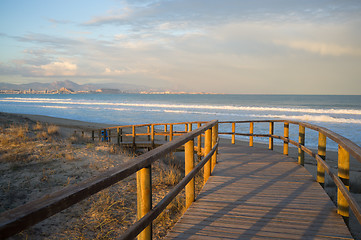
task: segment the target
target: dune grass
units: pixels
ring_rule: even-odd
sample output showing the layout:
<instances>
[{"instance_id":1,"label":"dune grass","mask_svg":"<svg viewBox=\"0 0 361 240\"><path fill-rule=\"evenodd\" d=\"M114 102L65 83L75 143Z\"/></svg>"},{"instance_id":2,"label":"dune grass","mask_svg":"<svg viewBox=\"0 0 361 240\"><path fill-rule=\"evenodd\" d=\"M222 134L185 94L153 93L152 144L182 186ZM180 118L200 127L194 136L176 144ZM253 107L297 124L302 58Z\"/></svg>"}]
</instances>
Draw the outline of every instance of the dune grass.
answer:
<instances>
[{"instance_id":1,"label":"dune grass","mask_svg":"<svg viewBox=\"0 0 361 240\"><path fill-rule=\"evenodd\" d=\"M0 127L0 174L3 174L0 183L0 212L6 211L47 194L96 175L105 170L131 160L136 154L112 144L92 142L88 138L75 134L64 139L60 134L61 129L56 126L37 122L19 125L13 124ZM132 176L108 188L91 197L15 236L14 239L112 239L117 237L136 221L136 183L135 176ZM169 156L156 162L152 167L153 205L157 204L184 175L184 167L183 158L171 153ZM181 193L153 223L153 233L154 239L161 239L184 212L184 193Z\"/></svg>"}]
</instances>

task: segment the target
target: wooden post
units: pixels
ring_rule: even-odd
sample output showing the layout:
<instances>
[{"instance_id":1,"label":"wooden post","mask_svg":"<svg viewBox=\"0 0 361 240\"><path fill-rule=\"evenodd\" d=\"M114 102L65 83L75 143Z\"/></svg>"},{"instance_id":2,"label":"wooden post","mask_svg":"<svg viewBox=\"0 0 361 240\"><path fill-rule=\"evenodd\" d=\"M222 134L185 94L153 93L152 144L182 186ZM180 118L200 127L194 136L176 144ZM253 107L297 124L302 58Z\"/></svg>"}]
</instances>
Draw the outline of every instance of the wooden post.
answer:
<instances>
[{"instance_id":1,"label":"wooden post","mask_svg":"<svg viewBox=\"0 0 361 240\"><path fill-rule=\"evenodd\" d=\"M132 141L133 149L136 150L136 140L135 137L136 139L136 134L135 125L132 125Z\"/></svg>"},{"instance_id":2,"label":"wooden post","mask_svg":"<svg viewBox=\"0 0 361 240\"><path fill-rule=\"evenodd\" d=\"M117 128L117 144L120 145L120 128Z\"/></svg>"},{"instance_id":3,"label":"wooden post","mask_svg":"<svg viewBox=\"0 0 361 240\"><path fill-rule=\"evenodd\" d=\"M235 124L233 121L232 126L232 142L230 143L235 144Z\"/></svg>"},{"instance_id":4,"label":"wooden post","mask_svg":"<svg viewBox=\"0 0 361 240\"><path fill-rule=\"evenodd\" d=\"M299 126L299 144L303 146L304 146L305 142L305 127L300 125ZM299 164L303 166L304 166L304 151L300 148L298 148L298 164Z\"/></svg>"},{"instance_id":5,"label":"wooden post","mask_svg":"<svg viewBox=\"0 0 361 240\"><path fill-rule=\"evenodd\" d=\"M166 134L167 130L167 124L165 124L164 127L164 131ZM167 141L167 135L165 135L165 141Z\"/></svg>"},{"instance_id":6,"label":"wooden post","mask_svg":"<svg viewBox=\"0 0 361 240\"><path fill-rule=\"evenodd\" d=\"M185 176L191 171L193 170L194 166L194 140L189 140L185 145ZM187 184L185 188L186 198L186 209L194 202L195 198L195 185L194 178L192 178L192 180Z\"/></svg>"},{"instance_id":7,"label":"wooden post","mask_svg":"<svg viewBox=\"0 0 361 240\"><path fill-rule=\"evenodd\" d=\"M191 132L192 130L192 123L189 123L188 126L188 132Z\"/></svg>"},{"instance_id":8,"label":"wooden post","mask_svg":"<svg viewBox=\"0 0 361 240\"><path fill-rule=\"evenodd\" d=\"M318 149L318 155L324 160L326 160L326 136L323 134L319 132ZM322 165L318 163L317 166L317 182L319 182L322 187L324 187L325 179L325 170Z\"/></svg>"},{"instance_id":9,"label":"wooden post","mask_svg":"<svg viewBox=\"0 0 361 240\"><path fill-rule=\"evenodd\" d=\"M185 127L185 132L188 132L188 124L186 122Z\"/></svg>"},{"instance_id":10,"label":"wooden post","mask_svg":"<svg viewBox=\"0 0 361 240\"><path fill-rule=\"evenodd\" d=\"M138 220L140 219L151 210L152 206L152 198L151 177L151 167L149 166L150 167L143 168L137 172L137 204L138 202L137 210L137 214ZM152 237L152 225L150 224L138 235L138 239L141 240L150 240Z\"/></svg>"},{"instance_id":11,"label":"wooden post","mask_svg":"<svg viewBox=\"0 0 361 240\"><path fill-rule=\"evenodd\" d=\"M120 142L123 142L123 132L121 127L120 132Z\"/></svg>"},{"instance_id":12,"label":"wooden post","mask_svg":"<svg viewBox=\"0 0 361 240\"><path fill-rule=\"evenodd\" d=\"M202 134L199 134L197 138L197 151L198 159L201 159L202 153ZM197 123L197 128L200 128L201 127L201 123Z\"/></svg>"},{"instance_id":13,"label":"wooden post","mask_svg":"<svg viewBox=\"0 0 361 240\"><path fill-rule=\"evenodd\" d=\"M107 137L108 135L108 142L111 142L111 129L109 129L108 132Z\"/></svg>"},{"instance_id":14,"label":"wooden post","mask_svg":"<svg viewBox=\"0 0 361 240\"><path fill-rule=\"evenodd\" d=\"M274 122L270 122L269 125L269 135L273 135L274 133ZM269 137L269 150L273 150L273 138L271 137Z\"/></svg>"},{"instance_id":15,"label":"wooden post","mask_svg":"<svg viewBox=\"0 0 361 240\"><path fill-rule=\"evenodd\" d=\"M252 122L250 122L250 134L253 134L254 127L254 123ZM249 141L249 146L252 147L253 145L253 136L250 136Z\"/></svg>"},{"instance_id":16,"label":"wooden post","mask_svg":"<svg viewBox=\"0 0 361 240\"><path fill-rule=\"evenodd\" d=\"M151 140L151 136L149 135L151 135L150 130L150 126L147 126L147 132L148 136L147 137L149 142Z\"/></svg>"},{"instance_id":17,"label":"wooden post","mask_svg":"<svg viewBox=\"0 0 361 240\"><path fill-rule=\"evenodd\" d=\"M95 132L96 131L92 130L92 140L94 143L95 139Z\"/></svg>"},{"instance_id":18,"label":"wooden post","mask_svg":"<svg viewBox=\"0 0 361 240\"><path fill-rule=\"evenodd\" d=\"M99 130L98 133L99 142L101 142L101 131L103 130Z\"/></svg>"},{"instance_id":19,"label":"wooden post","mask_svg":"<svg viewBox=\"0 0 361 240\"><path fill-rule=\"evenodd\" d=\"M341 180L347 189L349 190L349 176L350 160L350 156L349 152L339 145L338 148L338 176ZM339 189L338 188L337 195L337 204L338 208L337 212L342 216L347 224L348 226L349 214L349 205L348 203Z\"/></svg>"},{"instance_id":20,"label":"wooden post","mask_svg":"<svg viewBox=\"0 0 361 240\"><path fill-rule=\"evenodd\" d=\"M211 151L212 141L212 129L209 129L205 131L205 151L204 156L205 156ZM204 166L204 184L206 183L208 179L211 174L211 158Z\"/></svg>"},{"instance_id":21,"label":"wooden post","mask_svg":"<svg viewBox=\"0 0 361 240\"><path fill-rule=\"evenodd\" d=\"M154 148L155 133L154 124L152 124L151 127L151 147Z\"/></svg>"},{"instance_id":22,"label":"wooden post","mask_svg":"<svg viewBox=\"0 0 361 240\"><path fill-rule=\"evenodd\" d=\"M169 137L169 141L172 141L173 139L173 124L170 124L170 128Z\"/></svg>"},{"instance_id":23,"label":"wooden post","mask_svg":"<svg viewBox=\"0 0 361 240\"><path fill-rule=\"evenodd\" d=\"M218 136L217 125L216 125L212 127L212 148L216 145ZM213 172L213 170L217 162L217 153L215 152L212 157L211 160L211 172Z\"/></svg>"},{"instance_id":24,"label":"wooden post","mask_svg":"<svg viewBox=\"0 0 361 240\"><path fill-rule=\"evenodd\" d=\"M217 141L218 139L218 135L219 137L218 131L219 133L218 128L219 130L219 125L217 122L216 126L215 131L216 129ZM218 148L217 146L216 153L217 155L218 153ZM216 161L216 163L217 163L217 162Z\"/></svg>"},{"instance_id":25,"label":"wooden post","mask_svg":"<svg viewBox=\"0 0 361 240\"><path fill-rule=\"evenodd\" d=\"M289 135L289 123L284 123L284 136L288 141ZM288 142L286 141L284 141L283 152L284 155L288 155Z\"/></svg>"}]
</instances>

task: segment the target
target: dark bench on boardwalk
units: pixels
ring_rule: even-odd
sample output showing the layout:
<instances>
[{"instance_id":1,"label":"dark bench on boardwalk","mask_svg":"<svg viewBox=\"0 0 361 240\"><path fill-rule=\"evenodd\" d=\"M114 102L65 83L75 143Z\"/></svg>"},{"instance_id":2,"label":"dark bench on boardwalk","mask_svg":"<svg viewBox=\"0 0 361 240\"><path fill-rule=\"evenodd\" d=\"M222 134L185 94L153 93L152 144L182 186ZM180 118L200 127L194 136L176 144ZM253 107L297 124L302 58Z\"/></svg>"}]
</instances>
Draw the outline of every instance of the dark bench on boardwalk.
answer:
<instances>
[{"instance_id":1,"label":"dark bench on boardwalk","mask_svg":"<svg viewBox=\"0 0 361 240\"><path fill-rule=\"evenodd\" d=\"M125 165L111 169L94 178L85 181L1 214L0 219L0 238L3 239L39 222L112 185L137 172L138 220L119 239L131 239L137 236L141 239L151 239L151 223L184 188L186 192L186 206L188 210L168 235L167 238L199 239L296 238L336 238L345 239L352 238L343 220L347 223L350 208L360 224L361 220L360 208L349 192L349 168L350 154L361 163L361 149L351 141L327 129L306 123L282 120L219 122L215 120L210 122L193 122L132 125L96 130L88 134L92 140L106 141L124 146L128 144L134 148L142 146L153 150L146 152ZM153 209L151 199L151 165L160 158L180 148L185 150L185 176ZM338 174L334 174L324 160L326 151L326 138L331 139L339 145ZM337 209L322 189L325 178L326 171L338 187ZM306 127L319 133L318 153L314 153L304 146L305 132ZM317 182L313 180L310 174L303 168L305 152L317 159ZM194 176L203 168L205 186L199 195L195 196ZM269 150L253 148L253 137L269 137ZM299 138L297 142L289 138L289 124L299 125ZM254 133L254 125L259 123L269 123L269 134ZM289 143L298 147L298 163L287 156ZM234 144L237 135L249 136L249 148ZM217 164L217 154L219 143L218 134L231 135L231 144L220 144ZM283 154L272 152L274 139L281 139L283 143ZM249 124L249 133L240 133L236 131L236 124ZM274 135L274 124L283 124L284 136ZM218 132L219 124L231 126L232 132ZM195 151L202 160L194 167ZM198 128L191 131L195 124ZM179 130L183 124L184 130Z\"/></svg>"}]
</instances>

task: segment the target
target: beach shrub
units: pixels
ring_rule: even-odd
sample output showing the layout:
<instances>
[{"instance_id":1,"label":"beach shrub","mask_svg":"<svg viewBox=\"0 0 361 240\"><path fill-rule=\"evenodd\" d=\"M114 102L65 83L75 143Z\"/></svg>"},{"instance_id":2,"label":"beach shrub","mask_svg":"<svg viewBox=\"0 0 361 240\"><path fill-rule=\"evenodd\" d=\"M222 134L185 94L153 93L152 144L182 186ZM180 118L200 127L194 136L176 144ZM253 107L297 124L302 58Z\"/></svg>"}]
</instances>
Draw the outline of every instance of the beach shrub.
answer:
<instances>
[{"instance_id":1,"label":"beach shrub","mask_svg":"<svg viewBox=\"0 0 361 240\"><path fill-rule=\"evenodd\" d=\"M59 127L55 125L49 125L47 128L47 133L50 135L58 135L59 133Z\"/></svg>"},{"instance_id":2,"label":"beach shrub","mask_svg":"<svg viewBox=\"0 0 361 240\"><path fill-rule=\"evenodd\" d=\"M33 130L42 130L43 128L43 127L42 123L38 122L33 126Z\"/></svg>"}]
</instances>

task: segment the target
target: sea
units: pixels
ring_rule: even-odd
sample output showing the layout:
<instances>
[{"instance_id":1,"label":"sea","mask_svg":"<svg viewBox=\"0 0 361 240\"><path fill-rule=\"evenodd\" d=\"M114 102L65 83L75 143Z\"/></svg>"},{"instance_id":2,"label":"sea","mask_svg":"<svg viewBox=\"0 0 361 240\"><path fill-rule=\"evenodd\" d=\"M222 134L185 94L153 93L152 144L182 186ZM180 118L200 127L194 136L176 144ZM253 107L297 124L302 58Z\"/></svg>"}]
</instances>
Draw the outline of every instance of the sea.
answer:
<instances>
[{"instance_id":1,"label":"sea","mask_svg":"<svg viewBox=\"0 0 361 240\"><path fill-rule=\"evenodd\" d=\"M306 122L327 128L351 140L361 147L361 95L255 95L209 94L43 94L23 94L1 94L0 99L0 112L43 115L92 122L119 125L151 123L158 123L192 121L206 121L216 119L220 121L242 120L285 119ZM306 146L313 148L317 147L318 133L306 128ZM269 125L265 123L256 123L254 127L254 133L260 133L267 134ZM291 124L290 129L290 138L296 141L298 140L298 126ZM249 124L238 124L237 132L249 133ZM275 134L283 135L283 123L275 123ZM231 124L221 124L220 131L231 131ZM337 150L337 144L328 139L327 148ZM255 141L267 143L268 139L256 138ZM238 137L247 141L248 137ZM282 144L281 140L274 144Z\"/></svg>"}]
</instances>

